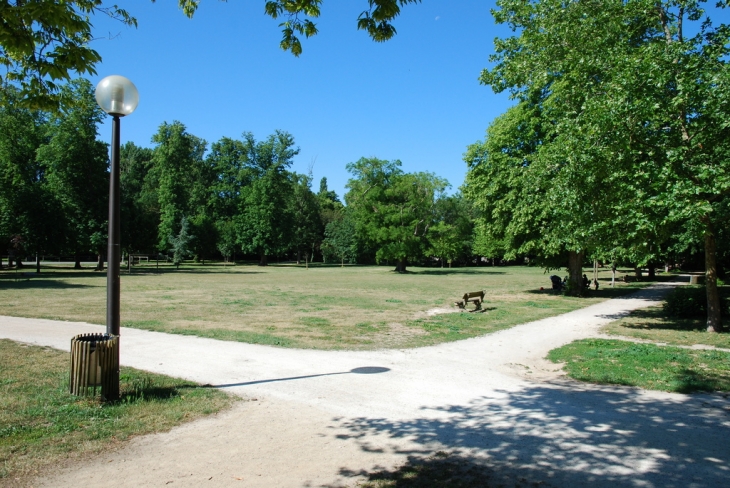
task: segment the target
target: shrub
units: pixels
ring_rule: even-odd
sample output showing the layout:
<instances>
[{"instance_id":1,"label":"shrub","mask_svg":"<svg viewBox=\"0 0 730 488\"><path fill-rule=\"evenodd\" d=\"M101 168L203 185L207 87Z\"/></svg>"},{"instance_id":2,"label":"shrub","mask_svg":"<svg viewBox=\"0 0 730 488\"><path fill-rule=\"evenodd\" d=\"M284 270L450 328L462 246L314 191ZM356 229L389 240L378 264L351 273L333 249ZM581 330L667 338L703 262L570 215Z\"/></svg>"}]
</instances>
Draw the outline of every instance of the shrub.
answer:
<instances>
[{"instance_id":1,"label":"shrub","mask_svg":"<svg viewBox=\"0 0 730 488\"><path fill-rule=\"evenodd\" d=\"M663 306L664 311L667 316L681 318L694 318L707 316L707 303L706 288L703 286L682 286L674 289L669 295ZM730 289L726 287L719 287L720 298L721 302L721 314L727 316L730 312Z\"/></svg>"}]
</instances>

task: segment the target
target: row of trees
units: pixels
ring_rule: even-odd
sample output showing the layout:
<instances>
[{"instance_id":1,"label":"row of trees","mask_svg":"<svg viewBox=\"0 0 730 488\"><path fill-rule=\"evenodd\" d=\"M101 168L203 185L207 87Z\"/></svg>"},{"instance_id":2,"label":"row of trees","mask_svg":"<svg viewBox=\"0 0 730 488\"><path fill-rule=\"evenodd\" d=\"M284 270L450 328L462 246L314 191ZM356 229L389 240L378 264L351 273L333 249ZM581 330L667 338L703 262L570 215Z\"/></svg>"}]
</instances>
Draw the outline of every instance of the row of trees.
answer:
<instances>
[{"instance_id":1,"label":"row of trees","mask_svg":"<svg viewBox=\"0 0 730 488\"><path fill-rule=\"evenodd\" d=\"M309 261L314 258L343 262L391 262L404 271L408 260L440 259L442 263L471 256L472 209L460 195L445 196L448 181L429 173L404 173L399 162L366 157L347 166L351 174L344 206L323 177L316 194L312 189L312 176L291 171L292 161L299 151L291 134L279 131L258 142L251 133L244 133L241 139L224 138L210 145L188 132L182 122L163 123L152 138L153 148L143 148L129 142L121 147L122 251L133 254L170 253L177 262L192 255L203 261L214 257L255 256L263 266L271 256ZM12 89L4 92L0 112L0 236L10 246L12 255L75 255L78 267L82 254L97 253L101 269L106 245L106 223L108 203L108 147L97 139L97 126L104 116L96 104L88 81L76 81L64 88L64 95L77 100L70 108L57 113L32 110L20 105L18 94Z\"/></svg>"},{"instance_id":2,"label":"row of trees","mask_svg":"<svg viewBox=\"0 0 730 488\"><path fill-rule=\"evenodd\" d=\"M21 255L64 250L68 253L78 255L92 251L101 253L106 246L106 219L108 192L108 147L97 139L97 126L105 115L95 102L88 81L77 81L63 87L63 96L75 99L75 103L61 112L45 112L27 109L15 89L7 86L0 95L0 235L3 243L11 243L10 254Z\"/></svg>"},{"instance_id":3,"label":"row of trees","mask_svg":"<svg viewBox=\"0 0 730 488\"><path fill-rule=\"evenodd\" d=\"M730 73L727 62L730 27L711 23L698 0L586 0L566 2L562 0L499 0L495 20L512 26L515 36L497 41L493 68L484 70L480 80L498 92L509 91L517 103L490 125L485 140L469 147L466 158L469 169L464 193L477 206L483 217L478 224L482 252L510 256L525 254L537 256L548 266L567 255L575 294L580 292L580 267L586 257L643 264L660 262L670 253L699 247L705 254L709 331L720 331L720 305L717 289L717 255L726 256L730 213Z\"/></svg>"},{"instance_id":4,"label":"row of trees","mask_svg":"<svg viewBox=\"0 0 730 488\"><path fill-rule=\"evenodd\" d=\"M365 158L347 166L351 174L344 205L328 187L326 178L321 179L318 193L313 192L311 174L300 174L290 170L294 156L299 152L291 135L280 130L260 142L250 133L244 133L242 139L223 138L206 150L206 142L187 132L183 123L162 124L152 140L157 146L153 149L140 148L129 142L121 149L123 207L122 247L132 252L170 249L171 238L179 244L182 230L190 236L190 251L201 261L220 255L227 259L237 255L255 256L263 266L272 255L308 262L314 258L342 262L395 262L399 270L405 270L407 260L434 257L444 262L468 256L470 252L471 220L465 200L459 196L445 196L447 182L429 173L403 173L400 162Z\"/></svg>"}]
</instances>

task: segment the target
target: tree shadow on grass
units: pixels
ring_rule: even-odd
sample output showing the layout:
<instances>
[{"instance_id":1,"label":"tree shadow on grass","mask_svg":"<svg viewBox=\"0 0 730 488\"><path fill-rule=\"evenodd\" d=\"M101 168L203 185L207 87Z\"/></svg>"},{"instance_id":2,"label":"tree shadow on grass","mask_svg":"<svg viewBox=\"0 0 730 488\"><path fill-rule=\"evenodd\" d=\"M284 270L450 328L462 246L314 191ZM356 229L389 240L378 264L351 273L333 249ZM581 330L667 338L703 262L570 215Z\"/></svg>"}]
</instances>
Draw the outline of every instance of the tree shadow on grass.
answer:
<instances>
[{"instance_id":1,"label":"tree shadow on grass","mask_svg":"<svg viewBox=\"0 0 730 488\"><path fill-rule=\"evenodd\" d=\"M715 372L699 371L683 368L674 377L673 382L676 390L685 393L700 391L717 391L727 387L730 377L730 371L726 371L725 374ZM730 415L730 406L728 409L728 415Z\"/></svg>"},{"instance_id":2,"label":"tree shadow on grass","mask_svg":"<svg viewBox=\"0 0 730 488\"><path fill-rule=\"evenodd\" d=\"M12 270L3 270L0 274L0 279L4 281L7 280L30 280L51 279L55 280L60 279L83 278L102 278L106 277L106 270L101 272L90 269L74 270L73 268L59 269L52 269L42 268L41 273L36 273L34 268L29 268L26 270L16 272Z\"/></svg>"},{"instance_id":3,"label":"tree shadow on grass","mask_svg":"<svg viewBox=\"0 0 730 488\"><path fill-rule=\"evenodd\" d=\"M421 275L437 275L468 274L491 275L504 275L508 272L493 270L489 268L479 267L466 267L462 268L438 268L426 269L408 270L408 274Z\"/></svg>"},{"instance_id":4,"label":"tree shadow on grass","mask_svg":"<svg viewBox=\"0 0 730 488\"><path fill-rule=\"evenodd\" d=\"M706 332L706 318L679 318L667 317L662 309L658 308L649 308L636 310L631 313L632 321L621 323L621 327L637 330L668 330L681 331Z\"/></svg>"},{"instance_id":5,"label":"tree shadow on grass","mask_svg":"<svg viewBox=\"0 0 730 488\"><path fill-rule=\"evenodd\" d=\"M730 434L730 401L720 395L650 395L634 388L593 386L567 382L563 384L531 386L515 391L496 391L462 405L424 406L420 416L403 420L372 418L336 419L348 432L337 437L354 440L365 450L385 449L412 456L409 466L428 459L436 451L447 450L457 454L467 466L482 466L499 479L515 480L500 486L518 486L521 479L557 486L620 486L707 487L726 486L730 471L726 465L728 456L727 439ZM409 485L404 483L372 486L480 486L475 484ZM384 475L381 468L368 473L359 473L373 480ZM387 474L403 477L402 468ZM390 440L372 442L384 435Z\"/></svg>"},{"instance_id":6,"label":"tree shadow on grass","mask_svg":"<svg viewBox=\"0 0 730 488\"><path fill-rule=\"evenodd\" d=\"M131 273L129 273L127 268L121 268L121 276L148 275L187 274L224 274L222 275L234 273L237 275L241 275L260 274L262 271L249 270L243 271L234 268L228 269L221 267L208 267L194 268L184 267L179 269L167 267L157 269L152 266L148 267L133 267Z\"/></svg>"},{"instance_id":7,"label":"tree shadow on grass","mask_svg":"<svg viewBox=\"0 0 730 488\"><path fill-rule=\"evenodd\" d=\"M89 288L101 285L91 285L76 283L71 283L61 280L37 278L30 279L26 278L25 279L16 281L11 279L0 279L0 289L4 288L9 289L13 288L18 289L62 289L85 288Z\"/></svg>"}]
</instances>

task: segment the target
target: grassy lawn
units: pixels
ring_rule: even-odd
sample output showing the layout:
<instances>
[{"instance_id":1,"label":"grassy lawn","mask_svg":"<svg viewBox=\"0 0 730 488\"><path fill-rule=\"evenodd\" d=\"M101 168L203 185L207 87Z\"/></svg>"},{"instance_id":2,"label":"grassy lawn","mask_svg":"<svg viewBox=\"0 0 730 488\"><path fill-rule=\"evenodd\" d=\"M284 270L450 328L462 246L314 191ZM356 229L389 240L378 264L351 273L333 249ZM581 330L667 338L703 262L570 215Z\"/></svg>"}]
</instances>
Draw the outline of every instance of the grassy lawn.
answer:
<instances>
[{"instance_id":1,"label":"grassy lawn","mask_svg":"<svg viewBox=\"0 0 730 488\"><path fill-rule=\"evenodd\" d=\"M632 291L646 283L619 283L611 289L609 269L600 273L601 288L585 298L570 298L551 292L548 274L535 267L410 268L407 274L394 273L391 267L367 266L337 267L313 266L309 269L293 266L206 266L188 265L176 270L171 266L161 266L159 272L151 266L134 266L132 274L122 274L121 326L286 347L329 349L368 349L417 347L481 335L522 323L560 314ZM0 271L0 301L6 315L80 321L101 324L105 322L106 278L104 273L46 266L38 277L31 273L18 281L13 271ZM447 308L464 293L486 289L484 313L458 313L430 316L426 313L433 308Z\"/></svg>"},{"instance_id":2,"label":"grassy lawn","mask_svg":"<svg viewBox=\"0 0 730 488\"><path fill-rule=\"evenodd\" d=\"M581 381L603 384L613 384L635 386L647 389L686 393L697 391L730 391L730 353L710 350L690 350L682 348L604 339L584 339L550 351L548 359L557 363L565 363L564 369L571 378Z\"/></svg>"},{"instance_id":3,"label":"grassy lawn","mask_svg":"<svg viewBox=\"0 0 730 488\"><path fill-rule=\"evenodd\" d=\"M51 466L84 456L113 448L121 442L133 436L168 430L177 425L221 410L233 402L233 398L215 389L201 388L190 382L127 368L121 370L121 400L111 404L101 404L97 399L73 397L68 392L68 353L46 348L23 345L7 340L0 340L0 450L0 486L19 486L29 477L48 470Z\"/></svg>"}]
</instances>

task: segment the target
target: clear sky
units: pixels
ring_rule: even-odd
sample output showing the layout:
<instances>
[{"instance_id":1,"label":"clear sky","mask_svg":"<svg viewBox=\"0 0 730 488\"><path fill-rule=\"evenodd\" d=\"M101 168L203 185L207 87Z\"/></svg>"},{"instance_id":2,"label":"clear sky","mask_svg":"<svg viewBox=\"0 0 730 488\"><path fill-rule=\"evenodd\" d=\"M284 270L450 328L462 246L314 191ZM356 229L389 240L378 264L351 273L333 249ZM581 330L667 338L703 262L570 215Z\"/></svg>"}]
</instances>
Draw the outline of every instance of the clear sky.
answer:
<instances>
[{"instance_id":1,"label":"clear sky","mask_svg":"<svg viewBox=\"0 0 730 488\"><path fill-rule=\"evenodd\" d=\"M398 34L386 43L374 43L365 32L356 30L356 17L367 7L367 0L325 0L317 23L320 33L314 37L302 40L304 52L299 58L281 50L279 22L263 14L265 0L203 0L193 20L185 17L174 0L119 2L139 20L137 30L101 17L93 19L97 39L91 45L103 56L92 84L113 73L132 79L141 94L138 109L122 121L121 140L152 148L151 138L161 123L177 120L185 124L189 132L211 143L223 137L239 138L245 130L262 140L277 129L291 132L301 150L292 169L305 174L313 161L314 191L318 190L320 177L327 176L329 187L342 197L348 177L345 165L364 156L401 160L405 171L430 171L449 180L453 192L462 184L467 169L461 158L468 144L482 139L489 122L507 108L511 101L477 82L481 70L487 66L495 37L509 34L507 28L495 26L490 11L494 0L424 0L423 4L405 6L395 24ZM110 141L110 124L100 127L100 138Z\"/></svg>"}]
</instances>

